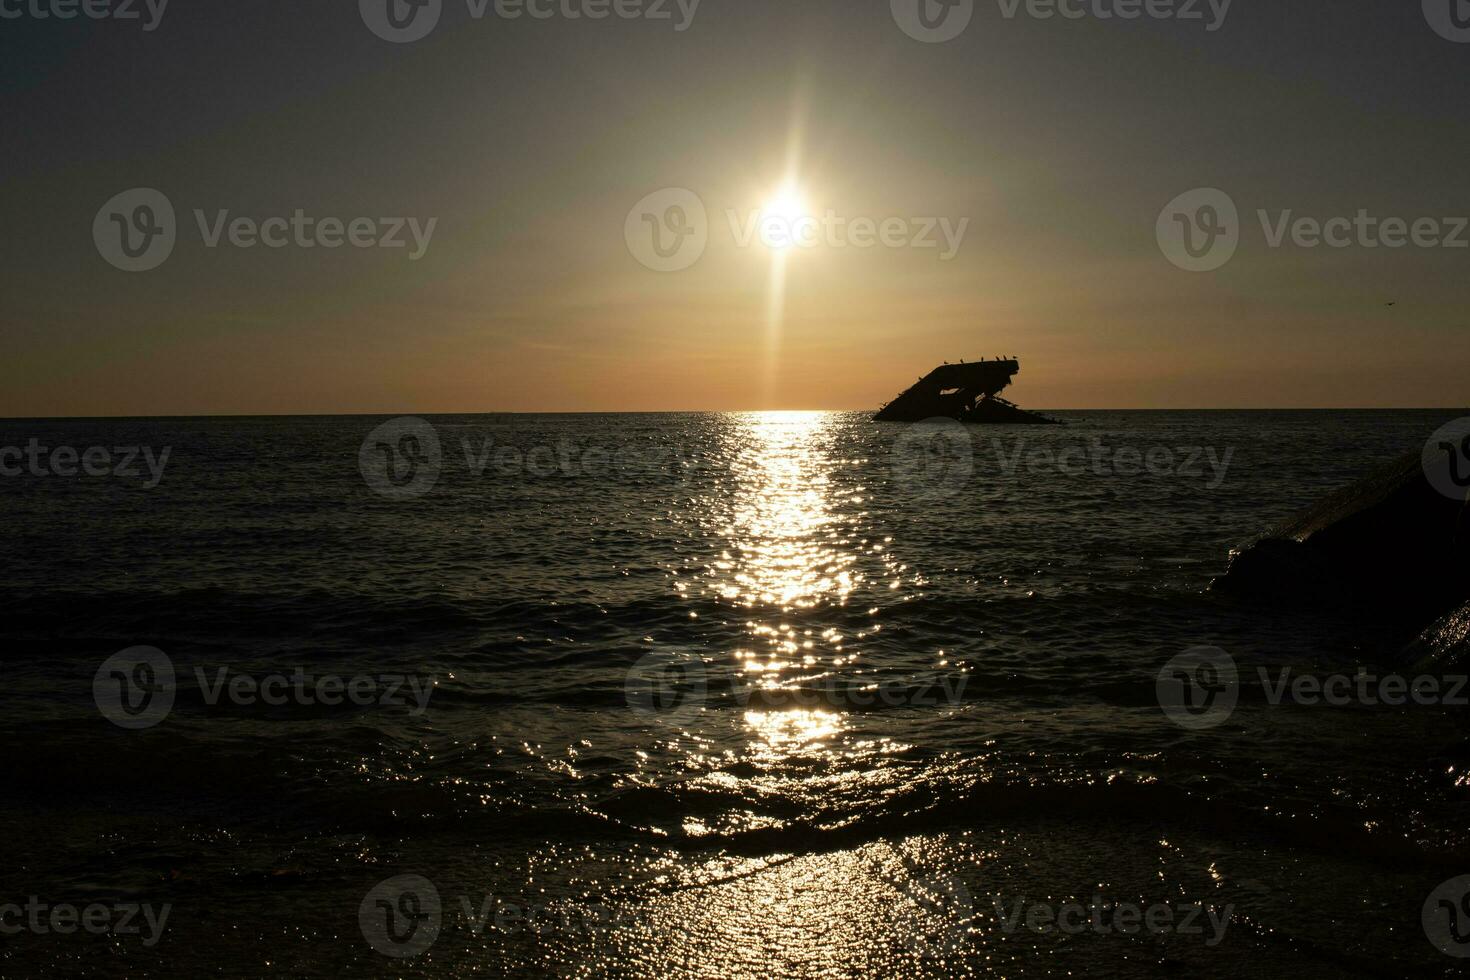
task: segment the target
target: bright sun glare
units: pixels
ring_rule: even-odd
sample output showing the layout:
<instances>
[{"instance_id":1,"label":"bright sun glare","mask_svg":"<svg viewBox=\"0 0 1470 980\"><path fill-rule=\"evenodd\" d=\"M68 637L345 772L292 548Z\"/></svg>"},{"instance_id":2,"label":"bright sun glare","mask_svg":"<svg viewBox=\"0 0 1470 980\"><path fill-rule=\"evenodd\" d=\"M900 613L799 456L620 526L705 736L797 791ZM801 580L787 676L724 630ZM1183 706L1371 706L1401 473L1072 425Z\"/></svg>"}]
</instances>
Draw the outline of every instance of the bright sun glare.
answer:
<instances>
[{"instance_id":1,"label":"bright sun glare","mask_svg":"<svg viewBox=\"0 0 1470 980\"><path fill-rule=\"evenodd\" d=\"M762 228L759 236L770 251L771 263L766 312L766 384L768 397L774 390L785 306L787 262L795 246L803 241L810 229L802 227L811 216L799 185L794 177L788 176L767 199L762 207L760 225L774 224L776 228Z\"/></svg>"},{"instance_id":2,"label":"bright sun glare","mask_svg":"<svg viewBox=\"0 0 1470 980\"><path fill-rule=\"evenodd\" d=\"M768 240L767 245L783 249L788 247L797 222L810 216L809 210L799 188L793 183L786 183L776 190L763 206L761 215L763 223L774 219L785 225L785 234L777 237L777 245Z\"/></svg>"}]
</instances>

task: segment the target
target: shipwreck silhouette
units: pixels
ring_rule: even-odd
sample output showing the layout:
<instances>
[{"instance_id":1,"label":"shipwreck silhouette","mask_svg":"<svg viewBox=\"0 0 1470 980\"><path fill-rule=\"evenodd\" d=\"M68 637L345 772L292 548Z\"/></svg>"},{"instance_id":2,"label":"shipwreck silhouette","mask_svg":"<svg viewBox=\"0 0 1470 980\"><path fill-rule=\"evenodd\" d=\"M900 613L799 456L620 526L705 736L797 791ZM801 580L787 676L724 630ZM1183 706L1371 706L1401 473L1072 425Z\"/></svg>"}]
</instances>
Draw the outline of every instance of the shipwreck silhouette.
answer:
<instances>
[{"instance_id":1,"label":"shipwreck silhouette","mask_svg":"<svg viewBox=\"0 0 1470 980\"><path fill-rule=\"evenodd\" d=\"M946 363L934 369L882 408L874 417L875 421L918 422L933 418L948 418L963 422L1001 424L1061 424L1054 420L1025 410L997 395L1019 371L1019 362L1013 358L955 364Z\"/></svg>"}]
</instances>

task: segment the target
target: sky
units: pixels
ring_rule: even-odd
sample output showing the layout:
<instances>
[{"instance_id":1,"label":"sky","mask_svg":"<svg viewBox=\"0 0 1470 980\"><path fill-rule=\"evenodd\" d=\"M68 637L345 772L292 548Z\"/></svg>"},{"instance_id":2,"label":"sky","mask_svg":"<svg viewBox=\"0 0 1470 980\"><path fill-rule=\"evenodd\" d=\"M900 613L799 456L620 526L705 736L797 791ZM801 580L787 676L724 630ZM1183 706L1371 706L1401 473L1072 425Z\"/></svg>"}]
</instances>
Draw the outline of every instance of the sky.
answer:
<instances>
[{"instance_id":1,"label":"sky","mask_svg":"<svg viewBox=\"0 0 1470 980\"><path fill-rule=\"evenodd\" d=\"M1015 355L1022 369L1007 396L1031 408L1460 407L1470 402L1469 231L1470 35L1449 18L1451 0L1387 2L1151 0L1157 16L1101 16L1146 6L1139 0L1061 0L1073 17L1047 16L1044 1L976 0L952 9L922 0L658 0L563 0L514 19L474 0L439 0L439 19L417 40L385 40L387 0L130 3L138 19L51 16L56 0L0 0L0 214L4 214L0 417L55 416L821 409L873 409L941 361ZM391 0L412 33L431 12ZM1331 245L1291 221L1337 222ZM931 23L955 37L925 41L918 3ZM1392 218L1421 233L1394 249Z\"/></svg>"}]
</instances>

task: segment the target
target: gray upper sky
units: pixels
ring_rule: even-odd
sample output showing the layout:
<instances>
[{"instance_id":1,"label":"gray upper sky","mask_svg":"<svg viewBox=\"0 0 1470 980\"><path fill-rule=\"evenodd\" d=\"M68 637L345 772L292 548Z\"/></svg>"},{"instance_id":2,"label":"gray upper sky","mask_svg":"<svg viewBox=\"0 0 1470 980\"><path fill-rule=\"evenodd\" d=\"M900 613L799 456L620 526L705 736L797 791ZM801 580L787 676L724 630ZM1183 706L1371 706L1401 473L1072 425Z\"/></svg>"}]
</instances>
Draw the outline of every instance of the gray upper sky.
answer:
<instances>
[{"instance_id":1,"label":"gray upper sky","mask_svg":"<svg viewBox=\"0 0 1470 980\"><path fill-rule=\"evenodd\" d=\"M1470 192L1466 188L1470 2L1405 2L1088 0L1057 5L993 0L950 9L928 0L530 2L545 18L454 0L421 10L393 0L396 19L424 37L399 44L381 37L390 1L130 4L139 19L60 17L67 0L0 0L0 102L6 140L1 186L6 372L0 415L871 408L943 359L1019 355L1018 400L1035 407L1459 406L1467 397ZM175 216L167 218L135 189L156 189ZM911 37L957 30L942 44ZM124 232L143 256L120 253Z\"/></svg>"}]
</instances>

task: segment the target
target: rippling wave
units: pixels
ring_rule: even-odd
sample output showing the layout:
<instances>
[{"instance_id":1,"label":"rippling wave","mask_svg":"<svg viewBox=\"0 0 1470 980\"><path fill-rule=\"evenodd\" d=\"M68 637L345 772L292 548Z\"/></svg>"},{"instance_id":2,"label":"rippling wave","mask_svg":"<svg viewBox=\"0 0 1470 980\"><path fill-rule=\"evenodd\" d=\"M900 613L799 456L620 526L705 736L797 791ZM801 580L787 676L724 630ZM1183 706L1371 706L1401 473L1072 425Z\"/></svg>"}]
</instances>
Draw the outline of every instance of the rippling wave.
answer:
<instances>
[{"instance_id":1,"label":"rippling wave","mask_svg":"<svg viewBox=\"0 0 1470 980\"><path fill-rule=\"evenodd\" d=\"M1394 638L1373 624L1259 611L1205 593L1230 549L1375 461L1404 451L1442 420L1433 413L1082 413L1057 430L975 429L915 444L915 430L842 414L435 417L440 472L429 491L405 500L377 494L359 467L359 446L382 418L3 422L7 443L170 445L169 471L153 490L119 479L22 478L2 481L13 532L5 536L8 693L3 771L19 833L50 825L97 843L88 862L59 860L58 887L84 887L97 868L132 869L112 847L146 854L152 881L249 881L252 876L344 876L412 854L439 867L540 857L549 878L570 888L585 872L620 894L668 895L753 860L765 867L810 856L959 838L984 851L1020 827L1054 840L1179 837L1217 850L1223 878L1261 879L1261 861L1319 880L1305 892L1328 905L1353 864L1409 877L1464 858L1463 733L1447 712L1278 709L1247 684L1236 716L1205 738L1179 730L1159 711L1154 680L1169 657L1202 643L1227 649L1243 665L1349 665L1387 657ZM431 686L427 705L211 702L210 677L264 678L297 670L314 676L413 678ZM123 732L98 715L91 682L103 659L139 644L163 651L179 677L168 719L147 731ZM1169 466L1096 468L1096 447L1168 450ZM597 874L561 855L580 848L611 864Z\"/></svg>"}]
</instances>

